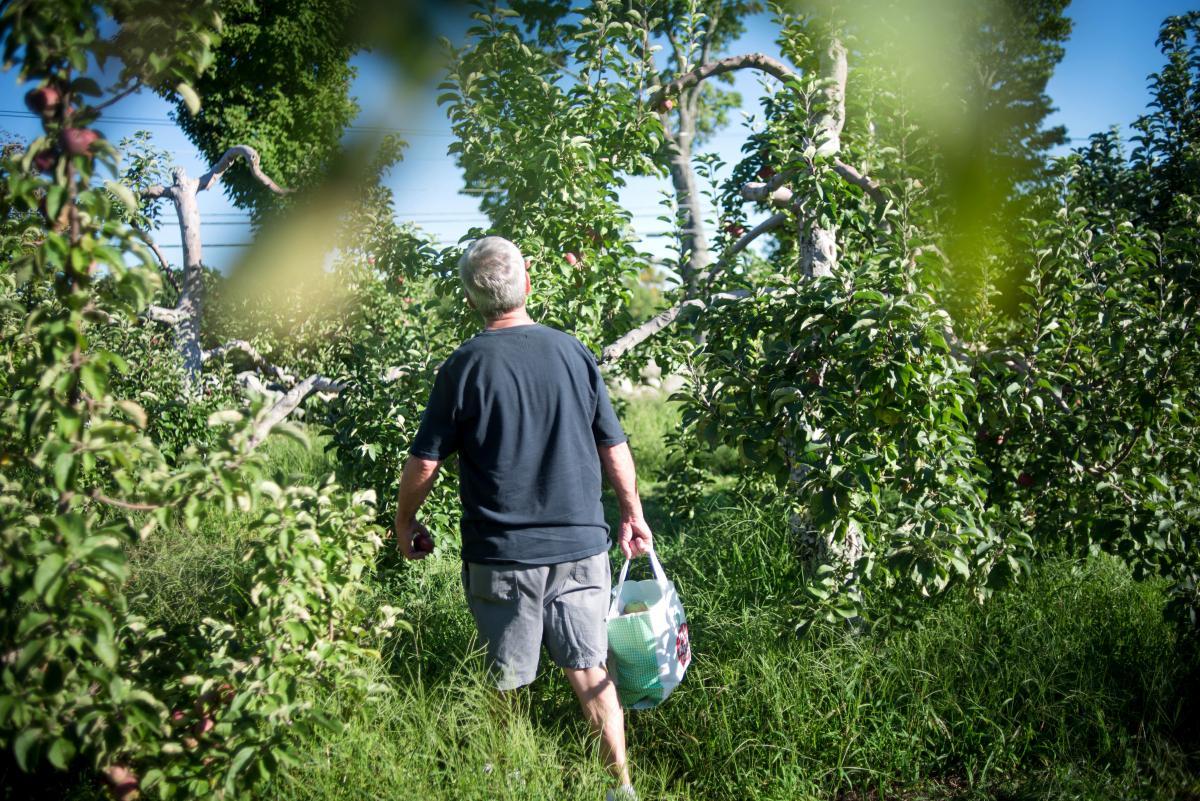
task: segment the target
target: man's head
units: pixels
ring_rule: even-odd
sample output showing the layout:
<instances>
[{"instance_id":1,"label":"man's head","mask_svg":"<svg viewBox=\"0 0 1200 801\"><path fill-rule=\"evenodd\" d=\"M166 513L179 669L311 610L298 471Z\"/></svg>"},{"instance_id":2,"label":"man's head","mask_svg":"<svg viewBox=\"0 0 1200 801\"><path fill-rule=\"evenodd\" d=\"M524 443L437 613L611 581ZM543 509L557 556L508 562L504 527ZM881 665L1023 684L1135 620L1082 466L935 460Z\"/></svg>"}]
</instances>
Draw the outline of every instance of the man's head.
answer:
<instances>
[{"instance_id":1,"label":"man's head","mask_svg":"<svg viewBox=\"0 0 1200 801\"><path fill-rule=\"evenodd\" d=\"M459 275L470 303L486 320L492 320L506 313L524 306L529 286L526 264L518 248L510 241L498 236L487 236L473 242L459 260Z\"/></svg>"}]
</instances>

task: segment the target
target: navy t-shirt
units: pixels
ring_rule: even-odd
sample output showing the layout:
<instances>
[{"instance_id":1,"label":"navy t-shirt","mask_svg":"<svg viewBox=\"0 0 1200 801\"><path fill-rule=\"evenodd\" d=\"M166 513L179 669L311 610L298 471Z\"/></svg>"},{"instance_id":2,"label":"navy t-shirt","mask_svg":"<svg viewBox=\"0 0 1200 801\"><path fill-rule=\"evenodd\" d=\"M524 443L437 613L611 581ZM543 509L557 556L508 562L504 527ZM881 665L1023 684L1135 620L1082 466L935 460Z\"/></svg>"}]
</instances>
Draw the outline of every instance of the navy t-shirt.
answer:
<instances>
[{"instance_id":1,"label":"navy t-shirt","mask_svg":"<svg viewBox=\"0 0 1200 801\"><path fill-rule=\"evenodd\" d=\"M469 562L553 564L582 558L609 550L609 539L601 502L601 469L597 447L620 444L627 439L614 412L594 355L573 336L537 323L482 331L455 350L439 369L410 454L439 462L458 451L460 477L462 558Z\"/></svg>"}]
</instances>

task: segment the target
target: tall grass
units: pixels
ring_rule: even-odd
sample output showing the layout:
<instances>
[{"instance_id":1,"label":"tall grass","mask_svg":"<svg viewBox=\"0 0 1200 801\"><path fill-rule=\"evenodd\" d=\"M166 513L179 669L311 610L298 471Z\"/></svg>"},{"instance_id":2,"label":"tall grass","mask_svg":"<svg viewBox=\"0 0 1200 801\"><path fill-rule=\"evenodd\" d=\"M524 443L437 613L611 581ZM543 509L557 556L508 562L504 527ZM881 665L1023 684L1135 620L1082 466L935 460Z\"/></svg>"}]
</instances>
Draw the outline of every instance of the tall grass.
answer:
<instances>
[{"instance_id":1,"label":"tall grass","mask_svg":"<svg viewBox=\"0 0 1200 801\"><path fill-rule=\"evenodd\" d=\"M714 494L692 521L672 519L670 476L645 475L646 504L662 558L688 609L695 659L684 683L661 709L626 715L630 755L638 791L644 799L983 799L1200 799L1195 732L1197 670L1162 617L1163 593L1153 582L1136 582L1115 559L1057 560L1041 565L1029 580L982 606L967 597L954 597L925 609L912 627L867 633L827 627L797 638L789 620L801 577L785 513L768 499ZM343 730L298 742L299 764L275 780L263 797L278 799L601 799L606 783L596 750L561 672L544 662L533 686L500 696L485 682L463 593L453 533L440 532L437 554L412 565L385 554L365 603L397 605L412 628L379 643L382 658L371 666L381 691L369 705L349 705L337 696L315 699ZM134 557L144 613L164 620L199 620L208 598L234 587L247 522L237 517L205 520L198 532L161 532ZM271 453L274 470L318 482L332 467L321 454L286 445ZM643 472L655 464L651 437L677 421L646 409L636 432Z\"/></svg>"}]
</instances>

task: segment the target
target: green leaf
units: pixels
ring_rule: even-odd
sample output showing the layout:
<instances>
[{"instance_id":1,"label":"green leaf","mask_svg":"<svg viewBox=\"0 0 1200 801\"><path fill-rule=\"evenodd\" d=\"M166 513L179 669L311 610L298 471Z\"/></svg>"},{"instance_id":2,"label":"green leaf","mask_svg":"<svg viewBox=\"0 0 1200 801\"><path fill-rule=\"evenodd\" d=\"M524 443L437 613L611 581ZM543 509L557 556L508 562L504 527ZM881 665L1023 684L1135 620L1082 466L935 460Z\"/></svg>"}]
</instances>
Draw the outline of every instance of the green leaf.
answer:
<instances>
[{"instance_id":1,"label":"green leaf","mask_svg":"<svg viewBox=\"0 0 1200 801\"><path fill-rule=\"evenodd\" d=\"M195 116L200 111L201 105L201 101L199 96L189 84L185 82L181 82L175 87L177 92L181 97L185 104L191 116Z\"/></svg>"},{"instance_id":2,"label":"green leaf","mask_svg":"<svg viewBox=\"0 0 1200 801\"><path fill-rule=\"evenodd\" d=\"M302 644L307 643L309 636L308 629L301 623L297 621L285 621L284 627L293 639L298 643Z\"/></svg>"},{"instance_id":3,"label":"green leaf","mask_svg":"<svg viewBox=\"0 0 1200 801\"><path fill-rule=\"evenodd\" d=\"M148 422L148 417L143 407L139 404L130 400L121 400L116 402L116 407L122 411L133 423L138 429L145 429Z\"/></svg>"},{"instance_id":4,"label":"green leaf","mask_svg":"<svg viewBox=\"0 0 1200 801\"><path fill-rule=\"evenodd\" d=\"M245 746L236 753L231 761L230 767L224 785L225 792L230 795L234 794L236 790L236 780L239 773L255 752L255 748L251 746Z\"/></svg>"},{"instance_id":5,"label":"green leaf","mask_svg":"<svg viewBox=\"0 0 1200 801\"><path fill-rule=\"evenodd\" d=\"M243 419L243 415L239 412L235 410L222 410L210 414L207 420L208 427L214 427L225 424L237 423Z\"/></svg>"},{"instance_id":6,"label":"green leaf","mask_svg":"<svg viewBox=\"0 0 1200 801\"><path fill-rule=\"evenodd\" d=\"M105 183L106 188L124 204L130 212L136 212L139 208L139 203L131 190L124 185L115 181L110 180Z\"/></svg>"},{"instance_id":7,"label":"green leaf","mask_svg":"<svg viewBox=\"0 0 1200 801\"><path fill-rule=\"evenodd\" d=\"M76 460L72 452L68 451L59 454L54 463L54 475L55 487L61 492L65 492L71 484L71 479Z\"/></svg>"},{"instance_id":8,"label":"green leaf","mask_svg":"<svg viewBox=\"0 0 1200 801\"><path fill-rule=\"evenodd\" d=\"M74 744L64 738L58 737L51 746L47 754L48 759L53 766L61 770L65 770L73 758L76 752Z\"/></svg>"},{"instance_id":9,"label":"green leaf","mask_svg":"<svg viewBox=\"0 0 1200 801\"><path fill-rule=\"evenodd\" d=\"M107 371L103 366L93 362L89 362L80 367L80 379L85 389L92 398L96 400L104 398L107 393L108 376Z\"/></svg>"},{"instance_id":10,"label":"green leaf","mask_svg":"<svg viewBox=\"0 0 1200 801\"><path fill-rule=\"evenodd\" d=\"M33 585L35 592L40 596L44 596L48 587L57 579L65 562L64 557L59 553L51 553L42 559L34 576Z\"/></svg>"},{"instance_id":11,"label":"green leaf","mask_svg":"<svg viewBox=\"0 0 1200 801\"><path fill-rule=\"evenodd\" d=\"M106 667L112 669L116 667L118 657L115 645L113 641L106 632L101 631L97 631L91 646L96 655Z\"/></svg>"},{"instance_id":12,"label":"green leaf","mask_svg":"<svg viewBox=\"0 0 1200 801\"><path fill-rule=\"evenodd\" d=\"M302 429L295 425L286 421L282 421L274 426L272 430L272 434L280 434L294 440L306 448L310 447L310 442L306 434Z\"/></svg>"},{"instance_id":13,"label":"green leaf","mask_svg":"<svg viewBox=\"0 0 1200 801\"><path fill-rule=\"evenodd\" d=\"M17 735L13 742L13 753L18 765L23 771L28 772L32 766L30 760L31 752L38 741L42 733L41 729L33 728L24 730Z\"/></svg>"}]
</instances>

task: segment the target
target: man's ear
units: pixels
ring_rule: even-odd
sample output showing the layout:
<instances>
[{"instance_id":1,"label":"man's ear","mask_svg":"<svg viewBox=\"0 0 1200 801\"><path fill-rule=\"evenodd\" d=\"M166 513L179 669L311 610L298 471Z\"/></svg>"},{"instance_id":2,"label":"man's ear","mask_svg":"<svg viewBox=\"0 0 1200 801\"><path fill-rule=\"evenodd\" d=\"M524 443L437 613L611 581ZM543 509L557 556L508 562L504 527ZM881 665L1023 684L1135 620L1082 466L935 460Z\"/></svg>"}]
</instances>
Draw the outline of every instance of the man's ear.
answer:
<instances>
[{"instance_id":1,"label":"man's ear","mask_svg":"<svg viewBox=\"0 0 1200 801\"><path fill-rule=\"evenodd\" d=\"M526 281L525 294L528 296L531 292L531 281L529 268L531 264L531 259L527 258L525 260Z\"/></svg>"},{"instance_id":2,"label":"man's ear","mask_svg":"<svg viewBox=\"0 0 1200 801\"><path fill-rule=\"evenodd\" d=\"M476 309L475 305L469 296L465 295L464 296L468 305L471 309Z\"/></svg>"}]
</instances>

